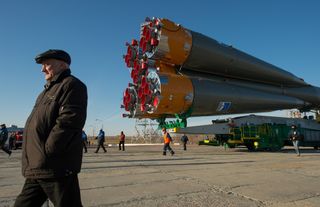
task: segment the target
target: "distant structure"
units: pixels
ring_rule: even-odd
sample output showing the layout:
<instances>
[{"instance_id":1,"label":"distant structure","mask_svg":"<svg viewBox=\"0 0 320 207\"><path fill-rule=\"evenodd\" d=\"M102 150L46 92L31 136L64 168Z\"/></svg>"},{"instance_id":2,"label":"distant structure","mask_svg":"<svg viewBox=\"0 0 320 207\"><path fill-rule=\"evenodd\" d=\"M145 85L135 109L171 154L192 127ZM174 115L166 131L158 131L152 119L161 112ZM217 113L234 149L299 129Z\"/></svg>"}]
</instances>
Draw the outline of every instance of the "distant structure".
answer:
<instances>
[{"instance_id":1,"label":"distant structure","mask_svg":"<svg viewBox=\"0 0 320 207\"><path fill-rule=\"evenodd\" d=\"M287 113L287 117L290 118L295 118L312 119L310 120L315 119L319 124L320 122L320 111L318 110L313 110L309 112L300 112L300 111L296 109L294 110L288 110Z\"/></svg>"},{"instance_id":2,"label":"distant structure","mask_svg":"<svg viewBox=\"0 0 320 207\"><path fill-rule=\"evenodd\" d=\"M287 117L290 118L302 118L302 113L298 110L288 110L287 113Z\"/></svg>"},{"instance_id":3,"label":"distant structure","mask_svg":"<svg viewBox=\"0 0 320 207\"><path fill-rule=\"evenodd\" d=\"M136 119L135 126L136 131L136 135L132 137L131 142L132 143L154 143L161 142L161 136L160 132L157 128L158 126L157 122L153 121L149 119Z\"/></svg>"},{"instance_id":4,"label":"distant structure","mask_svg":"<svg viewBox=\"0 0 320 207\"><path fill-rule=\"evenodd\" d=\"M12 125L9 127L7 127L8 132L14 132L19 131L23 131L24 128L23 127L19 127L16 125Z\"/></svg>"}]
</instances>

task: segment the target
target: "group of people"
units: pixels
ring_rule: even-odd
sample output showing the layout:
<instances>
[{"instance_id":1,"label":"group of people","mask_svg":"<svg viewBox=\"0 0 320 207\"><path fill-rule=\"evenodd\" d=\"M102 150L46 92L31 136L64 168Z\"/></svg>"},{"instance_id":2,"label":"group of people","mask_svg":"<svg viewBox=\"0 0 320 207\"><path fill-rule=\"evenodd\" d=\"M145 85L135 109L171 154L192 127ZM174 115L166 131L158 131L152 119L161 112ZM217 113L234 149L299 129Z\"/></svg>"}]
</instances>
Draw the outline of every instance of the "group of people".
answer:
<instances>
[{"instance_id":1,"label":"group of people","mask_svg":"<svg viewBox=\"0 0 320 207\"><path fill-rule=\"evenodd\" d=\"M162 129L164 142L163 151L163 155L165 156L167 152L168 150L172 156L173 155L175 154L175 153L171 147L170 148L170 144L173 140L170 135L169 132L167 132L166 128L164 128ZM183 148L186 152L187 148L187 143L189 140L187 136L185 135L187 134L183 134L183 135L180 140L183 144Z\"/></svg>"},{"instance_id":2,"label":"group of people","mask_svg":"<svg viewBox=\"0 0 320 207\"><path fill-rule=\"evenodd\" d=\"M5 124L4 123L0 125L0 148L10 156L12 154L12 150L17 148L18 147L16 143L16 137L18 134L18 132L14 131L8 132L8 129L7 129Z\"/></svg>"},{"instance_id":3,"label":"group of people","mask_svg":"<svg viewBox=\"0 0 320 207\"><path fill-rule=\"evenodd\" d=\"M166 155L166 152L169 151L173 156L175 153L170 146L170 143L173 141L169 133L170 132L167 132L166 128L163 128L162 131L164 136L164 140L163 155ZM105 139L105 133L103 129L100 129L100 130L97 137L96 136L97 142L97 147L95 151L95 153L98 153L100 148L101 147L106 154L107 150L104 145ZM119 151L125 151L125 135L123 131L121 131L119 138L119 142L118 147L119 145ZM84 130L82 130L82 137L84 153L86 153L88 152L87 148L88 138ZM187 147L186 146L189 139L188 138L185 134L181 137L181 141L183 144L183 149L187 151Z\"/></svg>"},{"instance_id":4,"label":"group of people","mask_svg":"<svg viewBox=\"0 0 320 207\"><path fill-rule=\"evenodd\" d=\"M173 141L169 133L170 132L167 132L166 128L163 128L162 131L164 136L164 140L163 155L166 155L166 152L169 151L173 156L175 153L170 146L170 143ZM95 151L95 153L98 153L100 148L101 147L106 154L107 150L104 145L105 139L105 133L103 129L100 129L98 136L96 137L97 141L97 147ZM119 138L119 151L125 151L125 135L123 131L121 131ZM87 147L88 139L86 134L84 130L82 130L82 137L84 153L86 153L88 152ZM187 147L186 146L189 139L188 138L185 134L181 137L181 141L183 144L183 149L187 151Z\"/></svg>"},{"instance_id":5,"label":"group of people","mask_svg":"<svg viewBox=\"0 0 320 207\"><path fill-rule=\"evenodd\" d=\"M98 153L100 148L101 147L106 154L107 150L104 145L105 139L105 133L103 129L100 129L99 132L98 136L96 137L97 141L97 147L95 151L95 153ZM121 131L119 141L119 150L125 151L125 135L123 131ZM82 132L82 137L84 153L86 153L88 152L87 147L88 142L88 138L84 130Z\"/></svg>"}]
</instances>

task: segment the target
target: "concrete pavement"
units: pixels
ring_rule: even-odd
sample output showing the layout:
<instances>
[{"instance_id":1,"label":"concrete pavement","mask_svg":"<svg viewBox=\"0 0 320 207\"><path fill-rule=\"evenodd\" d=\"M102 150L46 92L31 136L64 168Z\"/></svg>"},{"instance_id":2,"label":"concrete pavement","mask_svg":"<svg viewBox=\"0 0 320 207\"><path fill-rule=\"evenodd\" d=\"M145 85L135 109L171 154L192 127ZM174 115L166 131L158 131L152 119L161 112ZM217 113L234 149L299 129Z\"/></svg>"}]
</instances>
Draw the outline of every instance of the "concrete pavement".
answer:
<instances>
[{"instance_id":1,"label":"concrete pavement","mask_svg":"<svg viewBox=\"0 0 320 207\"><path fill-rule=\"evenodd\" d=\"M129 206L133 207L168 206L197 206L201 207L212 206L235 206L239 207L258 206L269 206L273 207L280 206L288 207L295 206L320 206L320 151L306 148L302 150L302 157L297 157L292 148L285 149L280 152L249 152L243 148L225 150L221 147L189 145L187 151L183 151L181 146L173 146L176 152L174 156L162 156L162 145L154 145L150 146L127 146L125 151L120 151L115 147L109 148L107 153L100 152L96 155L93 148L89 148L89 153L84 154L82 171L79 175L83 206ZM17 195L21 190L24 180L20 171L20 165L21 150L16 150L9 159L5 153L0 152L0 206L12 206Z\"/></svg>"}]
</instances>

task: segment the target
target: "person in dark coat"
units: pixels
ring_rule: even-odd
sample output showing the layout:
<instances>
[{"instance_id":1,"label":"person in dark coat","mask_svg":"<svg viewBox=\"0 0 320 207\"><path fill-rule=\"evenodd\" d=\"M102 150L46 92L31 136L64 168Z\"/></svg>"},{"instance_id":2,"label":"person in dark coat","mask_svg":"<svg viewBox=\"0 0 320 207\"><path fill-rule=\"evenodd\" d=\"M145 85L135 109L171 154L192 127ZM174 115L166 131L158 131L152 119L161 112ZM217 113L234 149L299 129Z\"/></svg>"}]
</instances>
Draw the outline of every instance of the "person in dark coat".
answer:
<instances>
[{"instance_id":1,"label":"person in dark coat","mask_svg":"<svg viewBox=\"0 0 320 207\"><path fill-rule=\"evenodd\" d=\"M11 151L8 147L7 148L6 142L8 138L8 131L5 124L1 124L0 127L0 148L10 156L12 152Z\"/></svg>"},{"instance_id":2,"label":"person in dark coat","mask_svg":"<svg viewBox=\"0 0 320 207\"><path fill-rule=\"evenodd\" d=\"M185 133L181 138L181 140L183 144L184 150L187 150L187 147L186 146L189 139L188 138Z\"/></svg>"},{"instance_id":3,"label":"person in dark coat","mask_svg":"<svg viewBox=\"0 0 320 207\"><path fill-rule=\"evenodd\" d=\"M22 191L18 196L14 205L16 207L28 207L41 206L48 199L52 202L54 206L69 206L78 207L82 206L78 177L81 168L82 160L82 130L86 120L87 104L87 89L84 83L72 75L69 67L71 60L69 54L62 50L49 50L35 57L35 62L42 65L42 71L47 82L43 90L38 97L31 113L26 122L24 130L24 140L22 148L22 174L26 179Z\"/></svg>"},{"instance_id":4,"label":"person in dark coat","mask_svg":"<svg viewBox=\"0 0 320 207\"><path fill-rule=\"evenodd\" d=\"M108 152L107 151L104 146L105 138L105 131L104 133L103 129L100 129L98 136L96 137L98 140L98 145L96 150L95 153L99 153L98 152L100 148L101 146L102 148L104 151L104 152Z\"/></svg>"},{"instance_id":5,"label":"person in dark coat","mask_svg":"<svg viewBox=\"0 0 320 207\"><path fill-rule=\"evenodd\" d=\"M291 126L292 132L290 136L290 138L292 142L296 152L297 156L300 156L300 152L299 145L301 140L301 136L297 128L297 126L293 125Z\"/></svg>"},{"instance_id":6,"label":"person in dark coat","mask_svg":"<svg viewBox=\"0 0 320 207\"><path fill-rule=\"evenodd\" d=\"M12 150L14 147L16 138L16 134L17 133L13 132L10 134L9 141L9 147L8 145L9 150Z\"/></svg>"},{"instance_id":7,"label":"person in dark coat","mask_svg":"<svg viewBox=\"0 0 320 207\"><path fill-rule=\"evenodd\" d=\"M87 153L87 146L88 140L87 135L83 129L82 133L82 137L83 145L84 153Z\"/></svg>"}]
</instances>

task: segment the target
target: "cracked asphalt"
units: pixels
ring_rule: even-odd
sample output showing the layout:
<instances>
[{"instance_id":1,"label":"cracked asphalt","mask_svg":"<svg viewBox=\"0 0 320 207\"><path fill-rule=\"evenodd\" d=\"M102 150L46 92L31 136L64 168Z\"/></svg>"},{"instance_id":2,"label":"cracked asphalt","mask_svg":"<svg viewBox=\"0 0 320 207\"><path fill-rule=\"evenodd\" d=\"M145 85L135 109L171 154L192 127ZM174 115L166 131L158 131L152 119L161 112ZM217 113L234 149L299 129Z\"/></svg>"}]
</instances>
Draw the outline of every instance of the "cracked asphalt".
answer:
<instances>
[{"instance_id":1,"label":"cracked asphalt","mask_svg":"<svg viewBox=\"0 0 320 207\"><path fill-rule=\"evenodd\" d=\"M162 145L154 145L150 146L127 146L125 152L118 151L116 147L108 147L108 152L95 154L93 148L89 148L89 153L84 154L82 169L79 177L83 206L108 206L119 207L123 206L136 207L148 207L152 206L167 207L192 206L199 207L249 207L253 206L288 207L303 206L320 207L320 151L309 148L302 148L302 157L297 157L292 148L287 148L279 152L249 152L243 148L229 149L225 150L221 147L189 145L187 151L183 151L179 145L172 146L177 153L173 156L162 156ZM21 150L15 150L9 159L4 152L0 151L0 206L12 206L16 197L21 190L24 180L21 174Z\"/></svg>"}]
</instances>

